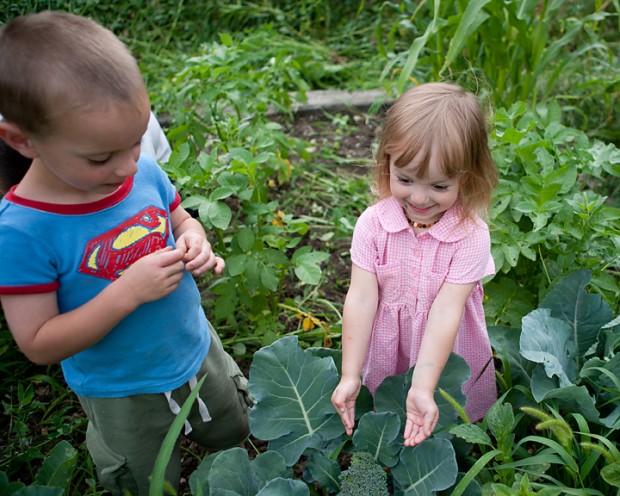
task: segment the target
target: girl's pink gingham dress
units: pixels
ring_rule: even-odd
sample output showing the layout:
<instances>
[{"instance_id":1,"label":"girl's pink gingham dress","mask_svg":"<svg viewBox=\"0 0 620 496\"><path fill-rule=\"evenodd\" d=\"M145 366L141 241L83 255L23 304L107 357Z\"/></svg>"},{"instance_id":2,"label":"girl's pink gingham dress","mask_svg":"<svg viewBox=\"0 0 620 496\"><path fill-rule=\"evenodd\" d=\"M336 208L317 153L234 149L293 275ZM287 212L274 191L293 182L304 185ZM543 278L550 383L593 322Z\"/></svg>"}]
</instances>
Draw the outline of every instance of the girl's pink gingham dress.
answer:
<instances>
[{"instance_id":1,"label":"girl's pink gingham dress","mask_svg":"<svg viewBox=\"0 0 620 496\"><path fill-rule=\"evenodd\" d=\"M370 206L358 219L354 232L351 250L351 261L362 269L376 274L379 290L379 302L373 326L372 334L362 373L363 382L373 394L385 377L405 372L416 363L430 308L443 282L459 284L478 282L466 303L453 351L465 359L471 370L470 378L462 388L467 398L466 411L472 422L481 419L496 399L495 374L482 304L483 294L481 279L496 272L490 251L490 239L488 227L480 218L460 223L459 210L456 206L447 210L437 224L415 236L399 203L391 197Z\"/></svg>"}]
</instances>

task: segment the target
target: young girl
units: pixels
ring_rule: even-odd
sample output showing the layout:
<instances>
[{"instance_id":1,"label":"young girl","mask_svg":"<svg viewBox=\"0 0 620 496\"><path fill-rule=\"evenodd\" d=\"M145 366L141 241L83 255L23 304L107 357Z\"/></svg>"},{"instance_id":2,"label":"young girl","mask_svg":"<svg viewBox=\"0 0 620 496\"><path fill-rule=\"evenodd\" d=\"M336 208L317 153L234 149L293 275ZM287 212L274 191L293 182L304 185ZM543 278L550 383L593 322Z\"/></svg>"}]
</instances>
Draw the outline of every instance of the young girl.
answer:
<instances>
[{"instance_id":1,"label":"young girl","mask_svg":"<svg viewBox=\"0 0 620 496\"><path fill-rule=\"evenodd\" d=\"M434 399L434 391L450 353L455 352L465 359L472 373L462 389L468 399L465 410L472 421L481 419L496 398L494 371L482 304L483 294L481 279L494 273L488 227L478 215L487 213L492 191L497 182L496 170L487 144L487 129L483 112L475 96L452 84L426 83L409 90L398 99L387 112L376 157L374 192L379 200L360 215L354 232L351 250L352 267L350 287L344 305L342 347L342 379L332 395L332 402L341 417L347 433L351 435L354 423L354 406L362 381L373 394L386 377L405 372L415 364L411 387L406 400L407 419L404 434L406 447L418 444L430 435L438 420L438 409Z\"/></svg>"}]
</instances>

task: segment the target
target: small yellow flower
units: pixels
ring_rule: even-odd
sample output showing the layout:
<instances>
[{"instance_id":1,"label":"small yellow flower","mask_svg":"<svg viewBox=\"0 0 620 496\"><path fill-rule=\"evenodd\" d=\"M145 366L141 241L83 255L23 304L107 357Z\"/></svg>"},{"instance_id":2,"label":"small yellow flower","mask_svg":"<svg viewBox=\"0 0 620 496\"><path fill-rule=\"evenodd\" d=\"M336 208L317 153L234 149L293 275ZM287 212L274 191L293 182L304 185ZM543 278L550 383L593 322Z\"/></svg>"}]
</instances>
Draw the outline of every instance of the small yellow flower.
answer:
<instances>
[{"instance_id":1,"label":"small yellow flower","mask_svg":"<svg viewBox=\"0 0 620 496\"><path fill-rule=\"evenodd\" d=\"M283 227L284 225L284 219L285 213L280 210L279 210L274 214L274 218L271 224L279 227Z\"/></svg>"},{"instance_id":2,"label":"small yellow flower","mask_svg":"<svg viewBox=\"0 0 620 496\"><path fill-rule=\"evenodd\" d=\"M316 319L309 317L305 317L303 320L302 327L304 331L308 331L313 329L315 328L315 324L314 320Z\"/></svg>"}]
</instances>

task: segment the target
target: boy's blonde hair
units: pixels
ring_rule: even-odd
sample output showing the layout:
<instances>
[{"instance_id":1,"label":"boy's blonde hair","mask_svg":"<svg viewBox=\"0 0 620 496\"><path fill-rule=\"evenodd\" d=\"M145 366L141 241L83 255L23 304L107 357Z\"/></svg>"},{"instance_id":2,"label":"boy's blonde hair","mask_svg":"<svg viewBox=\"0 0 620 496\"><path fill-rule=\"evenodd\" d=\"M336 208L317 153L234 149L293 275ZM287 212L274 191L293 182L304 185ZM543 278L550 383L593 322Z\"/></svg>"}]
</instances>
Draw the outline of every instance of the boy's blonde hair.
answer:
<instances>
[{"instance_id":1,"label":"boy's blonde hair","mask_svg":"<svg viewBox=\"0 0 620 496\"><path fill-rule=\"evenodd\" d=\"M386 113L375 159L373 192L381 199L390 196L390 157L397 157L394 164L397 168L407 166L415 159L417 167L416 173L419 178L427 178L430 158L433 152L438 159L442 173L451 178L459 178L459 202L463 210L463 219L475 213L487 215L493 189L497 184L497 173L488 145L486 118L480 104L474 95L451 83L425 83L409 90L399 97Z\"/></svg>"},{"instance_id":2,"label":"boy's blonde hair","mask_svg":"<svg viewBox=\"0 0 620 496\"><path fill-rule=\"evenodd\" d=\"M106 105L110 100L127 105L137 105L146 98L146 89L135 59L124 44L110 31L93 21L73 14L47 11L18 17L3 27L0 33L0 112L6 120L37 136L46 136L52 134L55 120L70 112L94 105Z\"/></svg>"}]
</instances>

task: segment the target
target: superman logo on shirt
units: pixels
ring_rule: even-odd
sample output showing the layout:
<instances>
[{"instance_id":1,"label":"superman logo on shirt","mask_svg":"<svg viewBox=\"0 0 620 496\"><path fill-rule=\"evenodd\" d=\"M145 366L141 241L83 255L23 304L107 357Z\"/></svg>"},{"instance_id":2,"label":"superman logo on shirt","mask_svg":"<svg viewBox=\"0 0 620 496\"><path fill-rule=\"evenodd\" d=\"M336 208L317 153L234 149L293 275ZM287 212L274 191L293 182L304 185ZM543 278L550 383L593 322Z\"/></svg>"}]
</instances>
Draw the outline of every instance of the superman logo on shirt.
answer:
<instances>
[{"instance_id":1,"label":"superman logo on shirt","mask_svg":"<svg viewBox=\"0 0 620 496\"><path fill-rule=\"evenodd\" d=\"M87 244L79 269L79 272L110 280L116 280L126 269L143 256L165 247L169 231L169 225L167 215L165 211L151 205L113 229L94 238Z\"/></svg>"}]
</instances>

